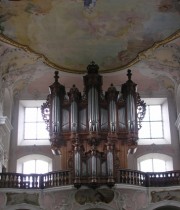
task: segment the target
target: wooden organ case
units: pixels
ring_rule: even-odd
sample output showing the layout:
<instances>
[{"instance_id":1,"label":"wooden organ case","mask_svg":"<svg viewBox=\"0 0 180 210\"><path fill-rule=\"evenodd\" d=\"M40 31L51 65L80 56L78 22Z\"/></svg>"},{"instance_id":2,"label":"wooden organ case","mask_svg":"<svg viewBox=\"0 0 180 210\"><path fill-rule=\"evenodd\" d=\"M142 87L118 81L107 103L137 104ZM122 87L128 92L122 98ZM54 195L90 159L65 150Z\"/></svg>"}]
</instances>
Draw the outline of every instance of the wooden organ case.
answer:
<instances>
[{"instance_id":1,"label":"wooden organ case","mask_svg":"<svg viewBox=\"0 0 180 210\"><path fill-rule=\"evenodd\" d=\"M117 174L116 170L120 168L127 168L127 154L134 152L137 146L138 132L141 126L141 122L145 114L146 104L141 100L139 95L136 90L136 85L131 79L131 72L129 69L127 74L128 78L127 82L122 85L121 92L117 91L112 83L104 95L102 88L103 81L102 76L98 74L99 67L93 62L87 66L87 74L83 77L84 81L84 90L82 95L74 84L66 95L65 87L58 82L58 71L55 72L55 82L49 87L50 93L47 98L47 102L42 105L42 113L44 121L46 122L49 133L52 153L56 155L62 155L62 170L71 170L75 186L78 187L82 185L86 185L95 187L106 184L106 185L113 186L116 181Z\"/></svg>"}]
</instances>

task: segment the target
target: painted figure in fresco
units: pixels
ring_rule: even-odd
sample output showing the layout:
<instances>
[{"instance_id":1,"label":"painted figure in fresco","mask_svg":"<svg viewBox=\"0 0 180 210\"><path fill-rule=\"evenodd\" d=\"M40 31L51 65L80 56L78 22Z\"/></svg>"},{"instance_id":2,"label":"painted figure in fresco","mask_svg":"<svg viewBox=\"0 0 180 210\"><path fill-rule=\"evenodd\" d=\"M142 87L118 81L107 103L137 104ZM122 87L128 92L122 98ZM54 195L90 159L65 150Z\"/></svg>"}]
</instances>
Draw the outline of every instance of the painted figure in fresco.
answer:
<instances>
[{"instance_id":1,"label":"painted figure in fresco","mask_svg":"<svg viewBox=\"0 0 180 210\"><path fill-rule=\"evenodd\" d=\"M96 3L96 0L84 0L84 7L90 9L94 7L95 7Z\"/></svg>"}]
</instances>

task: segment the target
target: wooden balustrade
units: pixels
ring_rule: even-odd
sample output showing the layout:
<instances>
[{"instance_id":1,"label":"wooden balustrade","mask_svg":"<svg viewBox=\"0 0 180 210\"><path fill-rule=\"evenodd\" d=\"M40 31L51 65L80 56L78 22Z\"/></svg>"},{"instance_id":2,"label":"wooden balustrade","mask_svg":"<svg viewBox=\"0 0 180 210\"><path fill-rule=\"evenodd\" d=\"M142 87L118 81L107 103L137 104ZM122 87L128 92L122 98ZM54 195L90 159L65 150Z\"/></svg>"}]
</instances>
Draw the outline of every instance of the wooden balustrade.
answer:
<instances>
[{"instance_id":1,"label":"wooden balustrade","mask_svg":"<svg viewBox=\"0 0 180 210\"><path fill-rule=\"evenodd\" d=\"M119 169L117 175L117 183L127 184L143 186L148 187L160 187L169 186L180 185L180 171L176 171L160 172L153 173L149 172L145 173L146 172L137 171L126 169Z\"/></svg>"},{"instance_id":2,"label":"wooden balustrade","mask_svg":"<svg viewBox=\"0 0 180 210\"><path fill-rule=\"evenodd\" d=\"M68 171L59 171L57 172L52 172L44 174L30 174L10 173L0 173L0 188L11 188L30 189L41 189L45 188L56 187L70 184L70 180L69 178L70 172Z\"/></svg>"},{"instance_id":3,"label":"wooden balustrade","mask_svg":"<svg viewBox=\"0 0 180 210\"><path fill-rule=\"evenodd\" d=\"M146 186L146 177L147 177L145 172L138 171L126 169L119 169L117 175L117 183L127 184L143 186Z\"/></svg>"},{"instance_id":4,"label":"wooden balustrade","mask_svg":"<svg viewBox=\"0 0 180 210\"><path fill-rule=\"evenodd\" d=\"M72 184L71 182L70 175L70 171L56 171L58 172L54 171L56 172L52 172L45 174L41 175L42 177L42 183L41 188L60 187L58 186L60 186Z\"/></svg>"},{"instance_id":5,"label":"wooden balustrade","mask_svg":"<svg viewBox=\"0 0 180 210\"><path fill-rule=\"evenodd\" d=\"M40 184L41 176L40 174L29 174L11 173L0 173L0 188L21 188L19 189L27 188L38 189L40 188Z\"/></svg>"},{"instance_id":6,"label":"wooden balustrade","mask_svg":"<svg viewBox=\"0 0 180 210\"><path fill-rule=\"evenodd\" d=\"M149 186L153 187L170 186L176 185L180 185L180 171L170 171L168 172L149 173L146 174L148 174L148 178Z\"/></svg>"},{"instance_id":7,"label":"wooden balustrade","mask_svg":"<svg viewBox=\"0 0 180 210\"><path fill-rule=\"evenodd\" d=\"M70 171L66 170L67 171L59 171L51 172L44 174L31 174L9 173L0 173L0 188L8 188L31 189L40 189L56 187L74 184L74 179L72 179ZM157 173L147 173L139 171L132 170L126 169L118 169L116 178L114 182L121 184L126 184L142 186L147 187L160 187L180 185L180 171L159 172ZM85 180L86 177L82 177L82 181L80 178L80 185L87 185L89 181L89 177ZM104 181L104 177L98 177L97 181L97 185L105 184Z\"/></svg>"}]
</instances>

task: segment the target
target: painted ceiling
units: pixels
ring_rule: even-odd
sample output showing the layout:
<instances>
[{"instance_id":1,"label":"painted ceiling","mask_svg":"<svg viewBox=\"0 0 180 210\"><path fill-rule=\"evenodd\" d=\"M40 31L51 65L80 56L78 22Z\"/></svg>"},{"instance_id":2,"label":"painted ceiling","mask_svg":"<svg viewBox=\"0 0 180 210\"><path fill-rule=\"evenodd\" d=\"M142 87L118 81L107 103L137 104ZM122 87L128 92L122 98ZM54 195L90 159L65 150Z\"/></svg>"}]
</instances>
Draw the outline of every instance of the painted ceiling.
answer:
<instances>
[{"instance_id":1,"label":"painted ceiling","mask_svg":"<svg viewBox=\"0 0 180 210\"><path fill-rule=\"evenodd\" d=\"M8 84L13 84L15 88L23 88L25 83L32 81L34 85L39 84L40 80L35 80L43 76L39 72L48 72L57 69L61 72L73 73L72 80L79 84L77 77L73 74L86 73L86 67L91 61L95 61L100 67L100 72L106 75L111 72L111 79L117 85L117 78L120 78L120 69L124 76L127 74L122 71L130 68L134 71L138 69L136 80L139 81L141 87L142 79L147 82L144 86L148 89L148 81L156 78L156 83L152 88L160 85L159 77L166 87L173 87L179 83L180 77L179 69L180 65L180 0L128 0L124 1L116 0L96 0L93 6L92 1L74 0L0 0L0 68L1 74ZM33 76L36 70L37 76ZM88 8L83 5L89 4ZM34 87L31 83L30 89ZM66 75L63 80L66 82Z\"/></svg>"}]
</instances>

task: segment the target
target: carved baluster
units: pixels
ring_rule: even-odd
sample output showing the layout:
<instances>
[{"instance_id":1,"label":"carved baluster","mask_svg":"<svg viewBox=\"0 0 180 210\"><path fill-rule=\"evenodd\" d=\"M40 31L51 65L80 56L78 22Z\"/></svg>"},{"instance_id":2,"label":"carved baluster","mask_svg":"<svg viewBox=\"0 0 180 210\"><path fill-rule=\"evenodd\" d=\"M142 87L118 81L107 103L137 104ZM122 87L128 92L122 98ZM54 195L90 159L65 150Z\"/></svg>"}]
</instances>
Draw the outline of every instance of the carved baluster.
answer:
<instances>
[{"instance_id":1,"label":"carved baluster","mask_svg":"<svg viewBox=\"0 0 180 210\"><path fill-rule=\"evenodd\" d=\"M139 172L135 171L134 176L134 184L137 185L138 183L137 178L138 180L138 173Z\"/></svg>"},{"instance_id":2,"label":"carved baluster","mask_svg":"<svg viewBox=\"0 0 180 210\"><path fill-rule=\"evenodd\" d=\"M58 171L57 176L57 186L60 186L60 173Z\"/></svg>"},{"instance_id":3,"label":"carved baluster","mask_svg":"<svg viewBox=\"0 0 180 210\"><path fill-rule=\"evenodd\" d=\"M130 184L132 184L133 186L134 182L134 171L130 171Z\"/></svg>"},{"instance_id":4,"label":"carved baluster","mask_svg":"<svg viewBox=\"0 0 180 210\"><path fill-rule=\"evenodd\" d=\"M121 179L120 177L120 183L124 183L124 170L121 170L121 177L120 175Z\"/></svg>"}]
</instances>

